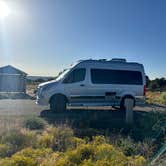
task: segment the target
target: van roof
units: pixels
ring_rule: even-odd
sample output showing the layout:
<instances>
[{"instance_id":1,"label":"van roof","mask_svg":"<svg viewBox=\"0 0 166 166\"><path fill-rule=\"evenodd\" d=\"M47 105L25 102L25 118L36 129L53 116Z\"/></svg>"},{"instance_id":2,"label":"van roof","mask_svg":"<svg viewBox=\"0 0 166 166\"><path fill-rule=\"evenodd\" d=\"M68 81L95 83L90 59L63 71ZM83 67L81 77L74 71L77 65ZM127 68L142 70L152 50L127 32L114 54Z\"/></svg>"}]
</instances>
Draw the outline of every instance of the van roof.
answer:
<instances>
[{"instance_id":1,"label":"van roof","mask_svg":"<svg viewBox=\"0 0 166 166\"><path fill-rule=\"evenodd\" d=\"M82 65L80 66L85 65L85 66L87 65L95 67L104 65L105 66L110 67L110 65L114 68L120 69L121 68L131 70L136 70L144 72L144 68L142 64L134 62L127 62L126 60L122 59L118 60L120 59L113 60L115 59L111 60L107 60L103 59L99 60L88 59L86 60L82 60L78 61L74 64L71 66L75 66L80 65L78 66Z\"/></svg>"},{"instance_id":2,"label":"van roof","mask_svg":"<svg viewBox=\"0 0 166 166\"><path fill-rule=\"evenodd\" d=\"M127 62L126 59L122 59L114 58L110 60L102 59L96 60L92 59L82 60L77 61L77 64L82 63L95 63L100 64L98 63L102 64L100 63L104 64L106 63L107 64L126 64L137 65L141 66L139 65L144 66L142 64L135 62Z\"/></svg>"}]
</instances>

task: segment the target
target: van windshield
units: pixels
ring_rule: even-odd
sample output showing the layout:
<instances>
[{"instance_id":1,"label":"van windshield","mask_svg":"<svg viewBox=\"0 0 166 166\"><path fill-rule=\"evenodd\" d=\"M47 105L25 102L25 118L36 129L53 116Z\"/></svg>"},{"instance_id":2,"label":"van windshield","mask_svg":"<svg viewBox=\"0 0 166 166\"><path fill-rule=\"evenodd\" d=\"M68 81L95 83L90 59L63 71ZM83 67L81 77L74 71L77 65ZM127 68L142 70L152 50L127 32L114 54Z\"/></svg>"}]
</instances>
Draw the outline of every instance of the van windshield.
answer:
<instances>
[{"instance_id":1,"label":"van windshield","mask_svg":"<svg viewBox=\"0 0 166 166\"><path fill-rule=\"evenodd\" d=\"M64 69L58 76L55 80L58 81L62 79L70 70L72 68L67 68L69 69Z\"/></svg>"}]
</instances>

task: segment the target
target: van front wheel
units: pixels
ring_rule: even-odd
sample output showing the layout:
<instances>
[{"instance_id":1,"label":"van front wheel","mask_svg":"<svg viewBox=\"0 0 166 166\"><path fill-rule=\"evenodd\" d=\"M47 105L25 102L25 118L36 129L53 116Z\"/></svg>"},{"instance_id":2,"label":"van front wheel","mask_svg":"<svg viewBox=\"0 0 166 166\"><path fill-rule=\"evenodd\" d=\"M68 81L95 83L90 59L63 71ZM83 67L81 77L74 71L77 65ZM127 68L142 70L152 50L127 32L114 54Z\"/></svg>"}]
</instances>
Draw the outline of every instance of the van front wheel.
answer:
<instances>
[{"instance_id":1,"label":"van front wheel","mask_svg":"<svg viewBox=\"0 0 166 166\"><path fill-rule=\"evenodd\" d=\"M55 95L51 98L50 103L50 107L51 111L58 112L62 112L66 111L66 105L67 101L65 97L66 96L61 95L57 94L59 95Z\"/></svg>"}]
</instances>

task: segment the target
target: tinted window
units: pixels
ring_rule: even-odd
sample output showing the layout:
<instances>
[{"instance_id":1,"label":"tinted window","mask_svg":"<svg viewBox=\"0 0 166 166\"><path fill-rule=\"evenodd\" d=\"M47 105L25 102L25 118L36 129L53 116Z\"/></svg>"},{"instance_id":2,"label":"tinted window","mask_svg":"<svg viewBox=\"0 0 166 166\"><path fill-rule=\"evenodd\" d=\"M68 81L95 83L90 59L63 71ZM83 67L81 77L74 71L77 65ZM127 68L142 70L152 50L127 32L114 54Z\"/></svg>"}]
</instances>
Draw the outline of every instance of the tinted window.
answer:
<instances>
[{"instance_id":1,"label":"tinted window","mask_svg":"<svg viewBox=\"0 0 166 166\"><path fill-rule=\"evenodd\" d=\"M142 79L142 75L141 72L135 71L118 70L99 69L91 69L91 77L92 83L97 84L127 84L142 85L143 83Z\"/></svg>"},{"instance_id":2,"label":"tinted window","mask_svg":"<svg viewBox=\"0 0 166 166\"><path fill-rule=\"evenodd\" d=\"M83 68L80 68L73 70L67 77L63 82L64 83L73 83L83 81L85 78L86 70Z\"/></svg>"}]
</instances>

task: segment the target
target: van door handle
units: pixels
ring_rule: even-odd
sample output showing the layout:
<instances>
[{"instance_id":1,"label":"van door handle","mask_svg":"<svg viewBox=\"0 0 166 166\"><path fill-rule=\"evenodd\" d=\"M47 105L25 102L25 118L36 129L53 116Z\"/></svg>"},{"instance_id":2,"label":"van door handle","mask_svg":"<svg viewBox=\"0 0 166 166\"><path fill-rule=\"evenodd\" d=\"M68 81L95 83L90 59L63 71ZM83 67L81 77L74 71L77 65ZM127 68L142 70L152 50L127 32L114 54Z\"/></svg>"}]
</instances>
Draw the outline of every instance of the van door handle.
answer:
<instances>
[{"instance_id":1,"label":"van door handle","mask_svg":"<svg viewBox=\"0 0 166 166\"><path fill-rule=\"evenodd\" d=\"M81 87L84 87L86 85L84 84L80 84Z\"/></svg>"}]
</instances>

